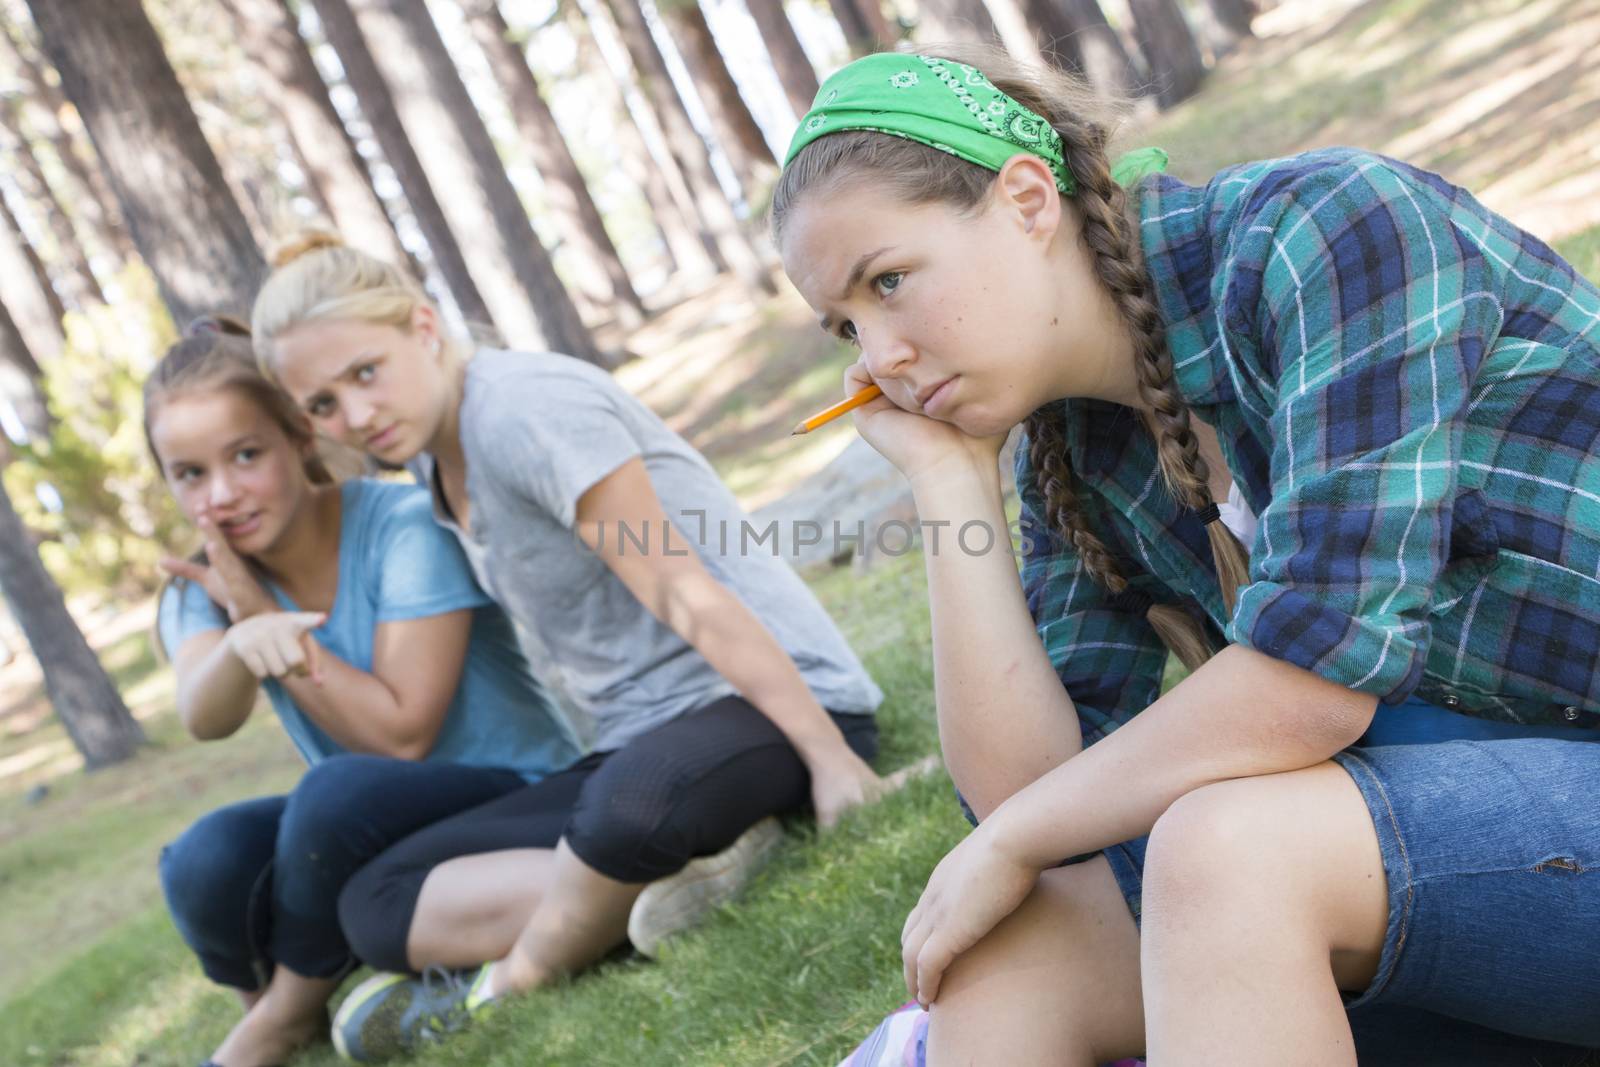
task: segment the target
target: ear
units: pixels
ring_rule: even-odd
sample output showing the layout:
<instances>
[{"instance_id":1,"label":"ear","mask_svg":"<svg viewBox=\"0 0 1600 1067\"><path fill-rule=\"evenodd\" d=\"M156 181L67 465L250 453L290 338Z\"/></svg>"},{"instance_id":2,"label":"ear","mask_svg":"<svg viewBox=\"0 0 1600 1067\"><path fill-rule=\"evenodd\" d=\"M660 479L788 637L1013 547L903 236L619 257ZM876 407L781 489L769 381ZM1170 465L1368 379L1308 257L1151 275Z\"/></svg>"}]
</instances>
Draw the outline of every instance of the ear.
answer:
<instances>
[{"instance_id":1,"label":"ear","mask_svg":"<svg viewBox=\"0 0 1600 1067\"><path fill-rule=\"evenodd\" d=\"M412 332L418 336L426 348L432 350L442 345L442 326L437 311L428 303L420 301L414 306L411 316L410 324Z\"/></svg>"},{"instance_id":2,"label":"ear","mask_svg":"<svg viewBox=\"0 0 1600 1067\"><path fill-rule=\"evenodd\" d=\"M1062 204L1053 173L1041 158L1030 153L1017 153L1002 166L993 187L994 206L1002 209L1014 218L1023 232L1048 245L1062 222Z\"/></svg>"}]
</instances>

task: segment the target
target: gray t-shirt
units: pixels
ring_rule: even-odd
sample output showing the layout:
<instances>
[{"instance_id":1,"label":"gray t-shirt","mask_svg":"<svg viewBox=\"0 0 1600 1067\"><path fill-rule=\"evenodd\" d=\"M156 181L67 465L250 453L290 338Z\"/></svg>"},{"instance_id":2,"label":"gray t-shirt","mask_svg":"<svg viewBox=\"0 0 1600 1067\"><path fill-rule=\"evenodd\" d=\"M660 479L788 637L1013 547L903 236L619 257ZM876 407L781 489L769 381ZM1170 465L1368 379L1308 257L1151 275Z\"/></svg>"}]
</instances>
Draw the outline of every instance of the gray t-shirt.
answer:
<instances>
[{"instance_id":1,"label":"gray t-shirt","mask_svg":"<svg viewBox=\"0 0 1600 1067\"><path fill-rule=\"evenodd\" d=\"M469 555L481 559L480 583L520 624L542 677L556 684L596 726L595 749L611 751L663 723L734 691L703 657L645 607L574 532L576 505L585 492L634 457L640 456L672 529L604 529L601 535L625 553L697 553L710 573L731 590L773 632L820 703L833 711L865 713L876 709L883 695L807 586L778 554L775 541L758 542L745 527L748 517L703 457L606 373L575 358L554 354L480 349L468 365L460 417L471 505ZM432 457L422 453L408 467L434 493L436 514L446 518L434 481ZM444 523L467 540L453 521Z\"/></svg>"}]
</instances>

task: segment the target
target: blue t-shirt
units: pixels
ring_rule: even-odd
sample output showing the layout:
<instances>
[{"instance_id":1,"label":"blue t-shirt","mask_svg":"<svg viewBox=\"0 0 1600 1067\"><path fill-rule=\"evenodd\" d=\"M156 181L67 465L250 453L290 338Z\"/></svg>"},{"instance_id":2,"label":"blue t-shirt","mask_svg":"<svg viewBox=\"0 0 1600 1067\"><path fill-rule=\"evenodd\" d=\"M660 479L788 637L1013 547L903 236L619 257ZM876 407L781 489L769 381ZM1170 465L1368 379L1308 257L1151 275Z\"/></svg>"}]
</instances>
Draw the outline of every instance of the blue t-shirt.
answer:
<instances>
[{"instance_id":1,"label":"blue t-shirt","mask_svg":"<svg viewBox=\"0 0 1600 1067\"><path fill-rule=\"evenodd\" d=\"M359 670L371 671L375 629L381 623L426 617L473 608L470 638L461 678L444 724L427 759L512 770L532 781L569 765L582 753L569 724L531 673L508 617L477 587L458 543L433 521L428 495L417 486L358 479L344 483L337 590L325 624L311 632L326 650ZM196 583L178 581L171 584L159 604L158 623L162 642L173 652L197 633L227 629L228 617ZM269 678L263 683L273 707L299 751L311 763L345 751L299 708L282 684ZM267 585L285 611L300 610L276 585Z\"/></svg>"}]
</instances>

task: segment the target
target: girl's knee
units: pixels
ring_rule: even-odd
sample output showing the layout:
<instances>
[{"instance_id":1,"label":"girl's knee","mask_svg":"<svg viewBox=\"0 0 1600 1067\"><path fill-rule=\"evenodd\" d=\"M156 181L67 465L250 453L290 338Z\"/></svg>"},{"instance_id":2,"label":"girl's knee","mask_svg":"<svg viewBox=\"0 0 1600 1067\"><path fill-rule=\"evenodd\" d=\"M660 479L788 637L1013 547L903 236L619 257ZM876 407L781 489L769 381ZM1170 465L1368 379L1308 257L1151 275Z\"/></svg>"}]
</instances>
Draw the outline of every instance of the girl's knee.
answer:
<instances>
[{"instance_id":1,"label":"girl's knee","mask_svg":"<svg viewBox=\"0 0 1600 1067\"><path fill-rule=\"evenodd\" d=\"M1042 1040L1004 1049L990 1047L985 1062L1099 1062L1138 1052L1143 1030L1137 928L1107 863L1100 858L1046 872L1025 902L946 971L934 1009L930 1038L950 1054L954 1033L965 1030L988 1035L1026 1033Z\"/></svg>"},{"instance_id":2,"label":"girl's knee","mask_svg":"<svg viewBox=\"0 0 1600 1067\"><path fill-rule=\"evenodd\" d=\"M346 754L328 758L310 767L289 797L283 815L278 839L280 855L307 854L330 858L344 851L345 842L364 837L362 829L370 824L373 806L385 802L386 796L364 788L374 779L367 771L380 757Z\"/></svg>"},{"instance_id":3,"label":"girl's knee","mask_svg":"<svg viewBox=\"0 0 1600 1067\"><path fill-rule=\"evenodd\" d=\"M1209 784L1178 798L1157 821L1149 839L1143 878L1142 907L1146 936L1162 937L1174 931L1217 930L1216 918L1241 909L1259 917L1271 911L1287 932L1296 922L1320 930L1344 919L1352 894L1374 895L1362 887L1377 875L1377 901L1382 902L1383 871L1366 806L1345 772L1335 764L1327 763L1303 770Z\"/></svg>"},{"instance_id":4,"label":"girl's knee","mask_svg":"<svg viewBox=\"0 0 1600 1067\"><path fill-rule=\"evenodd\" d=\"M379 970L402 972L411 970L407 956L407 942L424 871L410 884L409 873L375 861L361 869L347 881L339 895L338 910L340 929L352 954L363 962Z\"/></svg>"},{"instance_id":5,"label":"girl's knee","mask_svg":"<svg viewBox=\"0 0 1600 1067\"><path fill-rule=\"evenodd\" d=\"M225 807L201 817L161 851L158 862L159 877L170 908L175 915L201 922L220 913L241 913L250 894L271 863L271 836L263 836L252 813Z\"/></svg>"}]
</instances>

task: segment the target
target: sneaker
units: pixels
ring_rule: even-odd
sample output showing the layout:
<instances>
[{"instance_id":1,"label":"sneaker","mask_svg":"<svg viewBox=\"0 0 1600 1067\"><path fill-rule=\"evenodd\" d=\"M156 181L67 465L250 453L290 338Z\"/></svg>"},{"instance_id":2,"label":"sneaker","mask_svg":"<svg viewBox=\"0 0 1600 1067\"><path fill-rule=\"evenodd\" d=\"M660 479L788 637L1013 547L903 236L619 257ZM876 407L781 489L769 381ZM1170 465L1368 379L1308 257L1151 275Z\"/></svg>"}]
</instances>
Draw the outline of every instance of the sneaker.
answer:
<instances>
[{"instance_id":1,"label":"sneaker","mask_svg":"<svg viewBox=\"0 0 1600 1067\"><path fill-rule=\"evenodd\" d=\"M750 827L728 848L716 854L695 859L679 872L648 885L633 904L628 925L628 936L637 951L647 957L654 958L662 942L698 921L703 915L732 898L763 865L782 838L782 828L776 818L767 817Z\"/></svg>"},{"instance_id":2,"label":"sneaker","mask_svg":"<svg viewBox=\"0 0 1600 1067\"><path fill-rule=\"evenodd\" d=\"M488 992L489 964L473 970L456 971L430 966L420 976L381 972L363 982L344 1000L332 1023L332 1041L339 1056L358 1062L375 1062L411 1052L420 1046L465 1028L469 1023L484 1016L493 1004Z\"/></svg>"}]
</instances>

